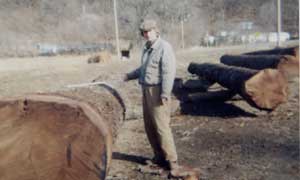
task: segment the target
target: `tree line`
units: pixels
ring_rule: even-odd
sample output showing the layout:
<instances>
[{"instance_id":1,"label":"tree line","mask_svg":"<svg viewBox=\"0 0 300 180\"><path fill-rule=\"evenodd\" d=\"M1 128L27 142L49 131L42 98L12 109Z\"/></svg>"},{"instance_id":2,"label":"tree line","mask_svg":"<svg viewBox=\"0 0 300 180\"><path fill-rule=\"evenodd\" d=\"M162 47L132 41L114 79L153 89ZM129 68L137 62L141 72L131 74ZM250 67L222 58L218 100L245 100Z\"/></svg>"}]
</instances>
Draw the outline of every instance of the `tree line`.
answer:
<instances>
[{"instance_id":1,"label":"tree line","mask_svg":"<svg viewBox=\"0 0 300 180\"><path fill-rule=\"evenodd\" d=\"M199 45L205 35L215 35L223 31L230 32L245 33L245 29L241 26L241 22L252 22L251 32L276 32L276 0L209 0L116 0L117 7L120 37L122 39L131 41L135 44L139 42L141 37L139 35L138 28L143 19L148 18L156 19L161 28L161 34L175 44L180 44L181 38L181 29L180 25L182 20L184 26L184 34L185 42L187 46ZM103 42L114 42L115 33L113 7L113 0L54 0L50 1L46 0L0 0L0 33L1 45L27 44L33 44L39 42L73 44ZM298 22L299 22L298 0L284 0L282 3L282 30L291 33L294 37L299 34Z\"/></svg>"}]
</instances>

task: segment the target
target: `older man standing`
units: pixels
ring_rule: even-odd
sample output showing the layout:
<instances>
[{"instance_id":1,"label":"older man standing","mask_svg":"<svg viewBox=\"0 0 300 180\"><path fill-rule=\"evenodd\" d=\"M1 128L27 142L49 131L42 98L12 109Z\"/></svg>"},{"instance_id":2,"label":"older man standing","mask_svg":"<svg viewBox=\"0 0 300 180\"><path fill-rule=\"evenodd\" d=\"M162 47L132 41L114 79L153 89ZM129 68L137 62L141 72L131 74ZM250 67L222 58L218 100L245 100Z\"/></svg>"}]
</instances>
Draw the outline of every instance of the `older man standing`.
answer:
<instances>
[{"instance_id":1,"label":"older man standing","mask_svg":"<svg viewBox=\"0 0 300 180\"><path fill-rule=\"evenodd\" d=\"M143 112L145 128L146 133L154 153L154 157L152 162L162 167L166 167L172 170L176 169L179 167L177 163L177 155L173 137L170 125L170 109L171 93L175 77L176 69L176 62L173 50L169 43L161 38L156 22L153 20L146 20L141 24L140 29L141 35L145 38L146 42L143 48L141 62L141 66L132 72L127 74L125 78L126 81L135 79L139 79L139 83L142 87L143 97Z\"/></svg>"}]
</instances>

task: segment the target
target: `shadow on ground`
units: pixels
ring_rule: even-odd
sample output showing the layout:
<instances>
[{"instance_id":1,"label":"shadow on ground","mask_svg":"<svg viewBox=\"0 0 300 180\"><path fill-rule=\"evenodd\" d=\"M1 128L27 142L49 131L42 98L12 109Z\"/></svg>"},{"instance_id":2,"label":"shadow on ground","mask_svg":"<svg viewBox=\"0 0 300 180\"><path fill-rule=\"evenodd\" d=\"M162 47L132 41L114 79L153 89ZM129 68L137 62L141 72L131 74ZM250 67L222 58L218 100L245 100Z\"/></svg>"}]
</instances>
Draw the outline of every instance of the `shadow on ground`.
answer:
<instances>
[{"instance_id":1,"label":"shadow on ground","mask_svg":"<svg viewBox=\"0 0 300 180\"><path fill-rule=\"evenodd\" d=\"M146 160L148 160L150 159L142 156L139 156L127 154L122 153L118 152L113 152L112 157L114 159L120 160L127 161L140 164L142 165L146 165Z\"/></svg>"}]
</instances>

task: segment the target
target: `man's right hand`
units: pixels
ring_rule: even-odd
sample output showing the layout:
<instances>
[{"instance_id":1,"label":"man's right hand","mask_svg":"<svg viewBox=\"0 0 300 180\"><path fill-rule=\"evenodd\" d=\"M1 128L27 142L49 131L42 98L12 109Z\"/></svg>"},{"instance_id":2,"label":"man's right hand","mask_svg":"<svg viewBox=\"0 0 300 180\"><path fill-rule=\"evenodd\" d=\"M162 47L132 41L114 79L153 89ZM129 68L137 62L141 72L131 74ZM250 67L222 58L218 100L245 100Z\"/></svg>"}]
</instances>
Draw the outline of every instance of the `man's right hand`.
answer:
<instances>
[{"instance_id":1,"label":"man's right hand","mask_svg":"<svg viewBox=\"0 0 300 180\"><path fill-rule=\"evenodd\" d=\"M123 78L123 81L127 82L128 80L129 82L129 78L127 74L125 74Z\"/></svg>"}]
</instances>

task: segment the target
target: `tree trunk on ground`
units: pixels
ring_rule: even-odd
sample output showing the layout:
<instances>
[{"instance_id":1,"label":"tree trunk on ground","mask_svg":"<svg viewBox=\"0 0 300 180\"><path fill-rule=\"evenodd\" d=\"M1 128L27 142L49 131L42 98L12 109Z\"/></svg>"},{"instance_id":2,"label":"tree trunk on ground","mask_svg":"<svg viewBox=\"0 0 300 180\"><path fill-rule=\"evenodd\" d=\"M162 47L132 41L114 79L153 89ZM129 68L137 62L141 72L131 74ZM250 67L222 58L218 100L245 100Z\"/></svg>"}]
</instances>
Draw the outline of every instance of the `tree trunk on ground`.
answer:
<instances>
[{"instance_id":1,"label":"tree trunk on ground","mask_svg":"<svg viewBox=\"0 0 300 180\"><path fill-rule=\"evenodd\" d=\"M244 55L288 55L295 56L298 60L299 58L299 46L294 46L296 47L281 48L277 48L269 50L265 50L257 51L252 52L244 53Z\"/></svg>"},{"instance_id":2,"label":"tree trunk on ground","mask_svg":"<svg viewBox=\"0 0 300 180\"><path fill-rule=\"evenodd\" d=\"M269 68L277 69L287 75L294 76L299 74L299 59L297 59L293 56L287 55L281 56L283 55L225 55L220 58L220 62L226 65L233 66L243 67L253 69L260 70L264 69Z\"/></svg>"},{"instance_id":3,"label":"tree trunk on ground","mask_svg":"<svg viewBox=\"0 0 300 180\"><path fill-rule=\"evenodd\" d=\"M184 83L183 81L182 88L192 91L200 92L199 91L203 92L207 91L208 88L214 84L214 82L211 82L203 78L198 78L200 79L192 79L186 80Z\"/></svg>"},{"instance_id":4,"label":"tree trunk on ground","mask_svg":"<svg viewBox=\"0 0 300 180\"><path fill-rule=\"evenodd\" d=\"M119 128L124 118L124 107L113 94L102 88L98 87L91 89L82 88L64 92L45 94L26 95L21 97L13 98L8 98L0 100L0 127L1 131L0 136L0 175L1 179L10 180L31 179L29 180L68 180L73 179L96 180L104 180L111 160L113 139L116 135Z\"/></svg>"},{"instance_id":5,"label":"tree trunk on ground","mask_svg":"<svg viewBox=\"0 0 300 180\"><path fill-rule=\"evenodd\" d=\"M267 69L259 71L255 70L237 67L232 67L220 64L213 64L207 63L201 64L191 63L188 68L189 72L205 78L211 81L214 81L234 92L239 94L251 105L259 109L272 110L276 108L280 104L286 101L287 97L287 82L283 74L277 70L271 69Z\"/></svg>"},{"instance_id":6,"label":"tree trunk on ground","mask_svg":"<svg viewBox=\"0 0 300 180\"><path fill-rule=\"evenodd\" d=\"M117 80L118 81L114 81L110 82L110 87L113 87L111 91L114 91L117 97L120 97L117 99L121 99L122 103L125 108L126 113L125 114L125 120L129 120L142 119L143 117L142 93L140 85L136 83L129 82L125 82ZM177 115L180 104L179 100L173 96L172 95L171 108L171 116ZM101 75L93 80L93 82L101 82L105 81ZM119 90L117 93L115 89Z\"/></svg>"},{"instance_id":7,"label":"tree trunk on ground","mask_svg":"<svg viewBox=\"0 0 300 180\"><path fill-rule=\"evenodd\" d=\"M188 102L209 101L225 101L229 99L235 95L236 93L229 90L221 89L216 90L212 91L207 91L208 89L212 84L211 82L202 78L198 79L188 80L185 81L181 79L177 78L175 81L173 88L173 93L176 98L177 99L181 102Z\"/></svg>"},{"instance_id":8,"label":"tree trunk on ground","mask_svg":"<svg viewBox=\"0 0 300 180\"><path fill-rule=\"evenodd\" d=\"M188 94L187 97L187 101L195 102L212 101L226 101L232 98L236 93L230 90L221 90L217 91L203 92L192 93Z\"/></svg>"}]
</instances>

